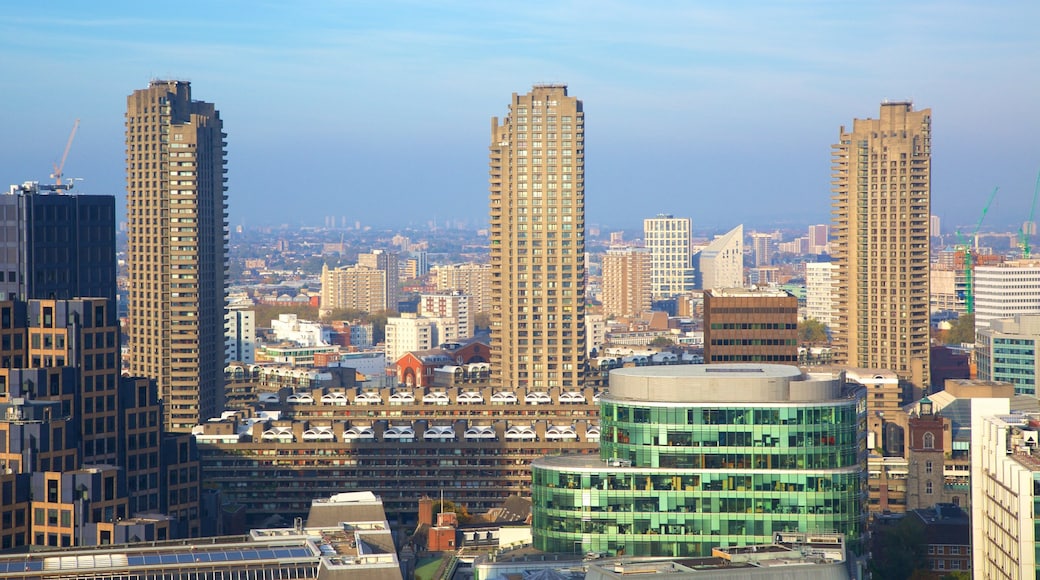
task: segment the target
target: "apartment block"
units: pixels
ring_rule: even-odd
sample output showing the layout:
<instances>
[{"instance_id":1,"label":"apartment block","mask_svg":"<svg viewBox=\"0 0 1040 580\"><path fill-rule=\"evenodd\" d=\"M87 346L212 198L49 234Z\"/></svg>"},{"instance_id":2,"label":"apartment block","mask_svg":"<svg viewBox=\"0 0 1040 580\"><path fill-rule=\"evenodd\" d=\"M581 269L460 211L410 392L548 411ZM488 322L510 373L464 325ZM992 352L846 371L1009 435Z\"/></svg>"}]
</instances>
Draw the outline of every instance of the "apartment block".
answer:
<instances>
[{"instance_id":1,"label":"apartment block","mask_svg":"<svg viewBox=\"0 0 1040 580\"><path fill-rule=\"evenodd\" d=\"M666 214L662 214L644 220L644 246L650 251L651 292L653 300L668 300L692 290L694 286L694 276L691 263L692 250L691 223L690 218L679 218Z\"/></svg>"},{"instance_id":2,"label":"apartment block","mask_svg":"<svg viewBox=\"0 0 1040 580\"><path fill-rule=\"evenodd\" d=\"M652 283L653 272L652 261L652 250L645 248L610 248L602 259L602 288L601 299L604 314L619 317L635 316L651 310L653 296Z\"/></svg>"}]
</instances>

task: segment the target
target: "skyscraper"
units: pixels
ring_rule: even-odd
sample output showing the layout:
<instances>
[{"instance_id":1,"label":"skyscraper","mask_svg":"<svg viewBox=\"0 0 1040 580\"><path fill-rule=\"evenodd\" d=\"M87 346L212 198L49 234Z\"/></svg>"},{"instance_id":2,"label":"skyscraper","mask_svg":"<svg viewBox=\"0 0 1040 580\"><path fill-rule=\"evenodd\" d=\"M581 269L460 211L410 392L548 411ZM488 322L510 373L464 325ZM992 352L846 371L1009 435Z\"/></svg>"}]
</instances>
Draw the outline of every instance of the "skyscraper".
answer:
<instances>
[{"instance_id":1,"label":"skyscraper","mask_svg":"<svg viewBox=\"0 0 1040 580\"><path fill-rule=\"evenodd\" d=\"M832 146L833 219L832 244L838 268L835 272L835 316L832 327L837 361L848 366L889 369L919 389L929 385L929 250L931 109L914 111L910 102L886 102L881 105L879 119L855 119L851 132L841 127L838 143Z\"/></svg>"},{"instance_id":2,"label":"skyscraper","mask_svg":"<svg viewBox=\"0 0 1040 580\"><path fill-rule=\"evenodd\" d=\"M373 250L373 252L358 254L357 266L385 272L385 289L384 293L386 302L384 310L398 311L400 298L399 285L399 258L397 254L383 250Z\"/></svg>"},{"instance_id":3,"label":"skyscraper","mask_svg":"<svg viewBox=\"0 0 1040 580\"><path fill-rule=\"evenodd\" d=\"M602 301L604 313L621 317L632 316L649 311L651 307L651 259L650 250L643 248L629 248L610 248L602 259Z\"/></svg>"},{"instance_id":4,"label":"skyscraper","mask_svg":"<svg viewBox=\"0 0 1040 580\"><path fill-rule=\"evenodd\" d=\"M566 85L535 85L527 95L513 94L506 119L492 118L490 153L490 233L492 277L491 336L492 379L496 384L536 387L576 387L582 384L585 359L584 202L584 121L582 101L568 95Z\"/></svg>"},{"instance_id":5,"label":"skyscraper","mask_svg":"<svg viewBox=\"0 0 1040 580\"><path fill-rule=\"evenodd\" d=\"M667 214L661 214L653 218L644 219L644 245L651 251L651 290L653 300L667 300L692 290L694 286L694 276L691 264L691 220L687 218L677 218Z\"/></svg>"},{"instance_id":6,"label":"skyscraper","mask_svg":"<svg viewBox=\"0 0 1040 580\"><path fill-rule=\"evenodd\" d=\"M775 247L774 244L773 234L756 232L751 234L753 246L755 267L769 266L772 262Z\"/></svg>"},{"instance_id":7,"label":"skyscraper","mask_svg":"<svg viewBox=\"0 0 1040 580\"><path fill-rule=\"evenodd\" d=\"M183 433L201 421L219 414L223 407L223 369L227 244L227 203L225 181L225 145L222 121L213 104L192 100L188 81L153 80L147 89L138 90L128 97L126 119L127 205L128 222L130 375L154 378L162 401L166 430Z\"/></svg>"}]
</instances>

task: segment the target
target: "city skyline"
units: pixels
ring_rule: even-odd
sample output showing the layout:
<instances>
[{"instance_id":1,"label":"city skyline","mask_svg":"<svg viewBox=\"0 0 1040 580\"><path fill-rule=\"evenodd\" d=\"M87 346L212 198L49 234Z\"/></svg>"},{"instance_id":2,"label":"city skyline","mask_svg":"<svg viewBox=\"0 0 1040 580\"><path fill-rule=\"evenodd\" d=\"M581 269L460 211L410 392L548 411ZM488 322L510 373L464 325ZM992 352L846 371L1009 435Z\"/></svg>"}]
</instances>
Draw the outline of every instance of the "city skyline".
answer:
<instances>
[{"instance_id":1,"label":"city skyline","mask_svg":"<svg viewBox=\"0 0 1040 580\"><path fill-rule=\"evenodd\" d=\"M368 225L401 227L439 217L486 224L485 112L499 107L500 95L543 80L565 82L585 100L596 127L596 147L589 151L589 223L636 228L631 200L639 199L639 218L665 213L691 217L695 229L771 222L826 223L829 212L829 151L834 126L882 101L911 98L936 110L934 210L948 230L977 220L989 190L1002 187L985 227L1013 225L1028 213L1038 163L1027 143L1040 127L1032 106L1040 87L1020 73L1031 70L1040 43L1027 27L1040 8L1023 2L997 9L969 3L910 3L893 19L886 8L749 2L733 8L668 4L649 8L626 3L521 8L465 2L431 7L421 3L341 5L317 1L296 7L229 2L206 8L207 22L172 19L141 4L130 18L118 7L56 2L46 6L14 5L3 7L3 74L29 89L5 92L1 103L16 114L5 125L8 138L0 151L0 174L14 184L31 177L44 181L78 117L82 122L64 174L84 178L77 192L122 195L122 96L154 77L187 79L222 107L228 129L231 224L317 223L325 214L344 215ZM872 31L873 42L848 49L847 35ZM45 30L60 42L44 42L26 30ZM446 201L431 212L430 198ZM305 203L284 204L288 195Z\"/></svg>"}]
</instances>

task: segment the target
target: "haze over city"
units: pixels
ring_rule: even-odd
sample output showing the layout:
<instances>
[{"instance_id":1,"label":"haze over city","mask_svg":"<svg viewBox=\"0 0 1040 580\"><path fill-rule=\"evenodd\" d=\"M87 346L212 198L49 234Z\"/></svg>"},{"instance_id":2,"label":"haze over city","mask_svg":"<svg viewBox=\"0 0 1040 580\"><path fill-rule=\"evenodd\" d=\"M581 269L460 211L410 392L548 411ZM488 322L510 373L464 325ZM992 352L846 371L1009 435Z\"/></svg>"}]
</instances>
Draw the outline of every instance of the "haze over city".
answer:
<instances>
[{"instance_id":1,"label":"haze over city","mask_svg":"<svg viewBox=\"0 0 1040 580\"><path fill-rule=\"evenodd\" d=\"M487 223L487 156L489 117L506 115L503 97L538 82L565 82L585 104L588 124L588 224L635 228L641 218L663 212L692 217L697 229L830 221L830 149L841 125L876 114L879 101L910 99L934 112L933 214L942 216L944 230L975 222L993 186L1001 186L986 227L1017 226L1027 214L1040 161L1034 141L1040 125L1035 109L1040 93L1035 74L1040 47L1034 28L1040 9L1036 3L926 2L863 4L741 2L716 5L679 3L581 2L534 4L390 2L187 2L173 14L159 4L57 2L7 3L0 10L0 74L9 81L0 101L6 114L0 156L0 180L47 179L77 118L82 120L64 174L83 178L79 192L125 195L123 120L126 95L152 78L190 79L197 98L218 103L228 136L231 225L320 224L325 215L344 215L368 225L390 227L453 219L477 226Z\"/></svg>"}]
</instances>

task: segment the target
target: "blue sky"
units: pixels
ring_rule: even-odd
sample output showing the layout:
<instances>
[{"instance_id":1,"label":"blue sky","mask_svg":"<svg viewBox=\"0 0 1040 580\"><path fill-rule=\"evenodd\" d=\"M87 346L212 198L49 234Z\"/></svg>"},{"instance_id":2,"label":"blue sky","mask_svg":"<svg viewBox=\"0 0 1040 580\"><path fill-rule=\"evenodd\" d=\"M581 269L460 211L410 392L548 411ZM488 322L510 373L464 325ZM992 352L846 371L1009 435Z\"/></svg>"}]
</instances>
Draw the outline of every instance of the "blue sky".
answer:
<instances>
[{"instance_id":1,"label":"blue sky","mask_svg":"<svg viewBox=\"0 0 1040 580\"><path fill-rule=\"evenodd\" d=\"M413 225L456 219L482 225L487 216L487 152L491 116L504 116L510 95L539 82L565 82L586 107L588 222L611 228L638 228L642 218L664 212L693 218L695 229L829 221L829 154L840 125L877 114L882 99L909 99L933 110L933 213L944 218L944 229L973 227L993 186L1002 188L985 224L996 228L1027 217L1040 164L1040 2L857 2L815 1L655 2L441 2L227 1L158 3L1 0L0 5L0 181L46 180L76 118L82 119L64 174L84 178L79 191L124 195L123 115L126 96L155 77L191 80L195 98L217 103L228 133L231 224L318 224L329 214L376 226Z\"/></svg>"}]
</instances>

